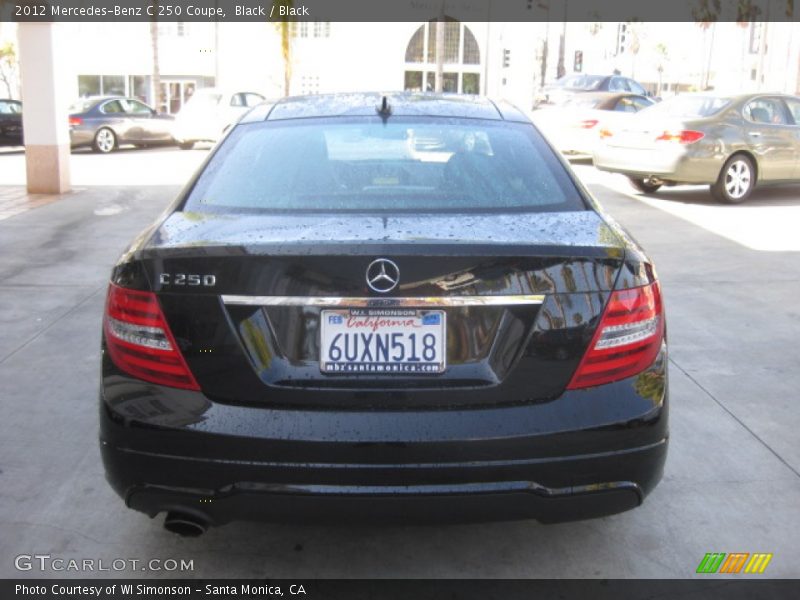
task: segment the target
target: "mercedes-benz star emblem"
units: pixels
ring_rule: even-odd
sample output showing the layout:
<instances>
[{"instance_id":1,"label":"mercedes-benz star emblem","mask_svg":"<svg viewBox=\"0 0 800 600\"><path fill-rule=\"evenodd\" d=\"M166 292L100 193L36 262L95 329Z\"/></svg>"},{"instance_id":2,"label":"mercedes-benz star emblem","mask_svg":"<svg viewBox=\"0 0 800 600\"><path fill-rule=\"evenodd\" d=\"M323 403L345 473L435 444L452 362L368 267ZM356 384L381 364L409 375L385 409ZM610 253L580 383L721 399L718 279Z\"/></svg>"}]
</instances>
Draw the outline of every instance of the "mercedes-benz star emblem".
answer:
<instances>
[{"instance_id":1,"label":"mercedes-benz star emblem","mask_svg":"<svg viewBox=\"0 0 800 600\"><path fill-rule=\"evenodd\" d=\"M366 281L369 287L373 290L380 293L386 293L394 289L398 285L400 272L398 266L392 261L384 258L380 258L373 261L368 267L366 273Z\"/></svg>"}]
</instances>

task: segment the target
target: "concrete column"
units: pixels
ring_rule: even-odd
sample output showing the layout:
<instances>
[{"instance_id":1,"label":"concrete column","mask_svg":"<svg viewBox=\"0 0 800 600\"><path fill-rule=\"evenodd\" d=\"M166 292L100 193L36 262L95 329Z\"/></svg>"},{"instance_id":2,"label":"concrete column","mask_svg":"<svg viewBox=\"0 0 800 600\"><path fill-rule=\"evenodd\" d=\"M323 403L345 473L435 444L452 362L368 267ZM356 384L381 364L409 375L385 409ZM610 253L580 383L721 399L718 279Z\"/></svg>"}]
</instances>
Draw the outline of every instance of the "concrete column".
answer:
<instances>
[{"instance_id":1,"label":"concrete column","mask_svg":"<svg viewBox=\"0 0 800 600\"><path fill-rule=\"evenodd\" d=\"M29 193L59 194L70 190L70 144L68 120L68 108L70 97L69 72L66 54L69 40L61 39L61 26L53 23L18 23L18 36L20 56L23 110L23 128L26 157L27 188Z\"/></svg>"}]
</instances>

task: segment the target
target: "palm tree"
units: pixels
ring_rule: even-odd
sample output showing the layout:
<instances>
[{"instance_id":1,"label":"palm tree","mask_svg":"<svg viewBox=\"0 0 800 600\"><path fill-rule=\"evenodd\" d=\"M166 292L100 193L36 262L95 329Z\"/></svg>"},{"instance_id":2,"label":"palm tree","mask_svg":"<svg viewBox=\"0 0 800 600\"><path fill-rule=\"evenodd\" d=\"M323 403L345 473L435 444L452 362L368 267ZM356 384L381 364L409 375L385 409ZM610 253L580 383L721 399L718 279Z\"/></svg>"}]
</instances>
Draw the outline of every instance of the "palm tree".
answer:
<instances>
[{"instance_id":1,"label":"palm tree","mask_svg":"<svg viewBox=\"0 0 800 600\"><path fill-rule=\"evenodd\" d=\"M292 22L287 18L274 22L276 28L280 36L281 42L281 52L283 60L284 72L284 96L289 96L292 76L292 49L291 45L292 35ZM293 0L273 0L273 8L278 10L274 11L280 14L280 8L288 9L293 7ZM288 14L292 11L284 10L284 14Z\"/></svg>"},{"instance_id":2,"label":"palm tree","mask_svg":"<svg viewBox=\"0 0 800 600\"><path fill-rule=\"evenodd\" d=\"M631 57L631 77L636 78L636 60L641 49L641 45L643 34L639 22L629 22L629 26L628 29L630 37L629 49Z\"/></svg>"},{"instance_id":3,"label":"palm tree","mask_svg":"<svg viewBox=\"0 0 800 600\"><path fill-rule=\"evenodd\" d=\"M566 38L568 10L568 0L564 0L563 18L561 34L559 40L559 51L557 67L557 78L561 78L566 74L565 61Z\"/></svg>"},{"instance_id":4,"label":"palm tree","mask_svg":"<svg viewBox=\"0 0 800 600\"><path fill-rule=\"evenodd\" d=\"M550 4L549 0L537 0L537 7L546 11L545 28L545 35L542 49L541 68L541 78L540 85L543 86L545 85L547 70L547 65L549 49L549 33L550 11Z\"/></svg>"},{"instance_id":5,"label":"palm tree","mask_svg":"<svg viewBox=\"0 0 800 600\"><path fill-rule=\"evenodd\" d=\"M659 78L656 96L662 96L663 81L664 63L669 61L668 51L667 46L663 43L658 43L655 47L655 54L659 57L657 69Z\"/></svg>"}]
</instances>

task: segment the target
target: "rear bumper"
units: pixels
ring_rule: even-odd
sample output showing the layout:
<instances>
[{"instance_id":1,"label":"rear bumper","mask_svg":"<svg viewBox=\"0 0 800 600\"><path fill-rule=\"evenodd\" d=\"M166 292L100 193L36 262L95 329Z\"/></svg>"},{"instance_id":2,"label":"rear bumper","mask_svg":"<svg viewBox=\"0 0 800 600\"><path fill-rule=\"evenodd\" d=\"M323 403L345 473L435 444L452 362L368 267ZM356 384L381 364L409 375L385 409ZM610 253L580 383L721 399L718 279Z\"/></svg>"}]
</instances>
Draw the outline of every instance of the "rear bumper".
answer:
<instances>
[{"instance_id":1,"label":"rear bumper","mask_svg":"<svg viewBox=\"0 0 800 600\"><path fill-rule=\"evenodd\" d=\"M184 512L215 526L232 520L377 521L429 522L534 519L546 522L591 518L636 508L660 480L667 453L667 391L664 353L643 375L596 388L566 392L553 401L521 406L419 411L285 410L215 404L201 393L189 392L181 404L194 410L198 418L188 418L189 410L166 426L158 395L137 395L135 411L128 400L120 413L104 391L101 401L101 448L108 481L129 507L153 516L164 511Z\"/></svg>"},{"instance_id":2,"label":"rear bumper","mask_svg":"<svg viewBox=\"0 0 800 600\"><path fill-rule=\"evenodd\" d=\"M593 158L594 166L601 170L645 178L651 176L673 183L700 184L713 184L718 178L724 159L709 152L705 146L692 147L680 146L649 149L610 146L606 144L598 144L594 151Z\"/></svg>"},{"instance_id":3,"label":"rear bumper","mask_svg":"<svg viewBox=\"0 0 800 600\"><path fill-rule=\"evenodd\" d=\"M93 128L83 127L70 127L70 145L73 147L77 147L89 145L93 144L95 132Z\"/></svg>"},{"instance_id":4,"label":"rear bumper","mask_svg":"<svg viewBox=\"0 0 800 600\"><path fill-rule=\"evenodd\" d=\"M591 471L599 481L595 484L550 488L529 480L509 480L485 482L399 485L358 485L288 483L313 472L319 465L293 465L275 482L263 482L265 472L274 471L270 465L218 463L181 457L147 456L103 446L103 455L107 471L145 472L155 470L172 474L179 483L182 470L200 471L219 481L232 482L216 488L188 488L177 485L134 484L123 488L127 506L154 517L161 512L173 511L191 515L210 525L220 525L233 520L265 520L279 522L333 522L432 523L512 520L533 518L546 523L592 518L622 512L639 506L646 495L642 483L650 488L660 479L668 444L664 441L651 446L603 456L563 457L521 470L531 476L554 469ZM440 470L443 479L451 479L458 470L460 476L480 477L480 466L426 465L428 469ZM603 481L620 476L640 476L640 481ZM388 475L374 468L371 474L378 482ZM514 466L493 464L491 468L509 470Z\"/></svg>"},{"instance_id":5,"label":"rear bumper","mask_svg":"<svg viewBox=\"0 0 800 600\"><path fill-rule=\"evenodd\" d=\"M592 156L597 145L597 132L593 130L585 130L574 128L576 130L569 133L555 138L556 147L563 154L571 155Z\"/></svg>"},{"instance_id":6,"label":"rear bumper","mask_svg":"<svg viewBox=\"0 0 800 600\"><path fill-rule=\"evenodd\" d=\"M215 121L213 124L208 122L197 122L176 120L173 127L173 135L176 141L180 143L195 142L216 142L221 136L222 131L224 127L218 125Z\"/></svg>"}]
</instances>

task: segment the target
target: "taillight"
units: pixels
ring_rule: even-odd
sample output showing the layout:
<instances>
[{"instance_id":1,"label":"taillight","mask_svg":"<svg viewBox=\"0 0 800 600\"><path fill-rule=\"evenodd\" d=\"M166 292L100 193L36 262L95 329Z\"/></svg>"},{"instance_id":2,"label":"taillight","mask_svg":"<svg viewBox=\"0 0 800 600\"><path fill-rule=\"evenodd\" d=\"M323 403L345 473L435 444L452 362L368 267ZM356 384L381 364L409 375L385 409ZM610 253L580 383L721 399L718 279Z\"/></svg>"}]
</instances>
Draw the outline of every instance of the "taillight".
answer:
<instances>
[{"instance_id":1,"label":"taillight","mask_svg":"<svg viewBox=\"0 0 800 600\"><path fill-rule=\"evenodd\" d=\"M654 362L661 348L664 335L664 319L661 295L658 281L645 286L613 292L608 302L594 336L567 389L575 389L605 384L632 376L644 370Z\"/></svg>"},{"instance_id":2,"label":"taillight","mask_svg":"<svg viewBox=\"0 0 800 600\"><path fill-rule=\"evenodd\" d=\"M69 119L69 125L72 126L77 126L81 125L83 121L81 118L77 117L70 116Z\"/></svg>"},{"instance_id":3,"label":"taillight","mask_svg":"<svg viewBox=\"0 0 800 600\"><path fill-rule=\"evenodd\" d=\"M167 324L155 294L149 292L132 290L111 284L108 291L104 324L106 344L111 359L118 368L137 378L157 384L193 390L200 389L184 359Z\"/></svg>"},{"instance_id":4,"label":"taillight","mask_svg":"<svg viewBox=\"0 0 800 600\"><path fill-rule=\"evenodd\" d=\"M703 138L705 134L701 131L689 130L683 130L675 132L664 131L661 135L656 138L656 141L674 141L683 144L690 144L698 141Z\"/></svg>"},{"instance_id":5,"label":"taillight","mask_svg":"<svg viewBox=\"0 0 800 600\"><path fill-rule=\"evenodd\" d=\"M590 129L596 126L598 122L598 120L594 119L586 119L588 120L583 120L579 122L577 126L580 128L586 129Z\"/></svg>"}]
</instances>

